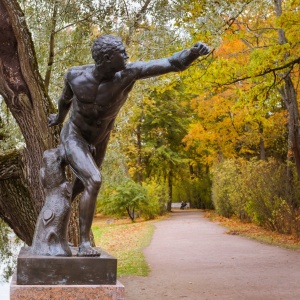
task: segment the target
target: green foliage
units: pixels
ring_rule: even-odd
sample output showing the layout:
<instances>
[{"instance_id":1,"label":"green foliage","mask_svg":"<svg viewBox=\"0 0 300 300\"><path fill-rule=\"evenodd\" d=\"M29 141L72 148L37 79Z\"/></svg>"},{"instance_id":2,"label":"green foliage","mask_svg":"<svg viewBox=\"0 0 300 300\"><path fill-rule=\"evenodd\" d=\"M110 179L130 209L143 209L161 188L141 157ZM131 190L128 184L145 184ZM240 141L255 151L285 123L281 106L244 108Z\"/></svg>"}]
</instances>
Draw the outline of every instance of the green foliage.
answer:
<instances>
[{"instance_id":1,"label":"green foliage","mask_svg":"<svg viewBox=\"0 0 300 300\"><path fill-rule=\"evenodd\" d=\"M251 221L257 224L265 227L271 230L275 230L282 233L293 233L300 236L299 224L300 204L299 198L300 196L300 184L297 180L290 182L287 179L285 165L274 160L264 161L258 160L244 161L231 159L218 164L213 169L213 185L212 189L213 193L213 200L215 207L220 214L226 217L235 215L242 220Z\"/></svg>"},{"instance_id":2,"label":"green foliage","mask_svg":"<svg viewBox=\"0 0 300 300\"><path fill-rule=\"evenodd\" d=\"M1 96L0 97L0 151L3 151L14 148L20 148L24 146L24 140L19 128L14 118L12 117L11 113L3 100Z\"/></svg>"},{"instance_id":3,"label":"green foliage","mask_svg":"<svg viewBox=\"0 0 300 300\"><path fill-rule=\"evenodd\" d=\"M147 195L146 191L143 187L131 180L128 179L117 185L111 185L107 186L105 190L102 194L101 205L101 210L103 214L114 215L119 216L123 216L127 213L133 222L134 221L137 211L140 207L142 203L147 201Z\"/></svg>"},{"instance_id":4,"label":"green foliage","mask_svg":"<svg viewBox=\"0 0 300 300\"><path fill-rule=\"evenodd\" d=\"M113 215L119 217L125 216L127 214L133 222L136 216L141 216L147 219L152 219L156 216L164 213L165 199L164 191L161 186L153 182L150 182L144 186L141 185L129 179L127 179L122 182L108 185L104 188L100 195L97 208L98 211L106 215Z\"/></svg>"},{"instance_id":5,"label":"green foliage","mask_svg":"<svg viewBox=\"0 0 300 300\"><path fill-rule=\"evenodd\" d=\"M8 280L13 273L14 272L17 260L17 254L18 256L17 250L19 249L21 242L19 239L17 239L10 229L2 219L0 219L0 256L1 266L0 264L1 269L0 278L0 282L3 281L8 281Z\"/></svg>"},{"instance_id":6,"label":"green foliage","mask_svg":"<svg viewBox=\"0 0 300 300\"><path fill-rule=\"evenodd\" d=\"M158 182L148 180L147 182L143 183L143 185L147 190L147 196L148 200L146 203L141 205L141 212L143 217L147 220L153 219L157 216L166 213L166 203L168 198L167 191L166 187L163 185L156 183Z\"/></svg>"},{"instance_id":7,"label":"green foliage","mask_svg":"<svg viewBox=\"0 0 300 300\"><path fill-rule=\"evenodd\" d=\"M212 195L212 199L215 207L218 213L225 217L229 217L233 215L235 211L234 210L232 198L236 193L238 189L237 181L237 176L239 169L238 164L232 160L228 160L223 163L218 165L212 171L213 176Z\"/></svg>"},{"instance_id":8,"label":"green foliage","mask_svg":"<svg viewBox=\"0 0 300 300\"><path fill-rule=\"evenodd\" d=\"M105 190L105 185L109 183L110 184L118 184L122 182L124 178L128 176L127 158L122 150L122 139L116 131L112 132L111 139L108 145L108 148L101 168L101 172L104 178L103 187Z\"/></svg>"}]
</instances>

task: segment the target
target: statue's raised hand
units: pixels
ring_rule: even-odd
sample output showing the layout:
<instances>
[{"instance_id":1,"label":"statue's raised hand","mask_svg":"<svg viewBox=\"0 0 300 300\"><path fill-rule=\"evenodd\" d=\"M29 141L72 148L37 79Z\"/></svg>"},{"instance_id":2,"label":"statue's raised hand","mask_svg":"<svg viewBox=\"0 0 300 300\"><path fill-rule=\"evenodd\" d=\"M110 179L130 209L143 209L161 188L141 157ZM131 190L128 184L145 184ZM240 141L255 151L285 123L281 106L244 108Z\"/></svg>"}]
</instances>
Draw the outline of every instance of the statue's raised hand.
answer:
<instances>
[{"instance_id":1,"label":"statue's raised hand","mask_svg":"<svg viewBox=\"0 0 300 300\"><path fill-rule=\"evenodd\" d=\"M58 117L57 114L50 114L48 118L48 126L51 127L59 124L58 119L57 121Z\"/></svg>"},{"instance_id":2,"label":"statue's raised hand","mask_svg":"<svg viewBox=\"0 0 300 300\"><path fill-rule=\"evenodd\" d=\"M198 54L200 56L207 55L210 51L210 49L206 44L200 42L196 43L191 49L191 52L195 54Z\"/></svg>"}]
</instances>

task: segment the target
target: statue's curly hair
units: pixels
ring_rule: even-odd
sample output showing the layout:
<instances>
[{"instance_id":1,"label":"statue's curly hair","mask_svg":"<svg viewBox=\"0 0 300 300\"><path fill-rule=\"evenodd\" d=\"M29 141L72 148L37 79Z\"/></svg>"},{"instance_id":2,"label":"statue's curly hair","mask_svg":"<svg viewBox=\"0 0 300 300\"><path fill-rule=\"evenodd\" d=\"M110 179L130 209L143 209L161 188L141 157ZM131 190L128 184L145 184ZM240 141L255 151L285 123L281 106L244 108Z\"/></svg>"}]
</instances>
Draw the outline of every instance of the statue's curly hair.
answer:
<instances>
[{"instance_id":1,"label":"statue's curly hair","mask_svg":"<svg viewBox=\"0 0 300 300\"><path fill-rule=\"evenodd\" d=\"M111 35L104 35L99 37L98 37L94 42L91 49L92 55L93 58L95 62L101 62L103 58L104 55L106 54L110 55L111 54L115 51L120 49L123 47L122 40L118 37Z\"/></svg>"}]
</instances>

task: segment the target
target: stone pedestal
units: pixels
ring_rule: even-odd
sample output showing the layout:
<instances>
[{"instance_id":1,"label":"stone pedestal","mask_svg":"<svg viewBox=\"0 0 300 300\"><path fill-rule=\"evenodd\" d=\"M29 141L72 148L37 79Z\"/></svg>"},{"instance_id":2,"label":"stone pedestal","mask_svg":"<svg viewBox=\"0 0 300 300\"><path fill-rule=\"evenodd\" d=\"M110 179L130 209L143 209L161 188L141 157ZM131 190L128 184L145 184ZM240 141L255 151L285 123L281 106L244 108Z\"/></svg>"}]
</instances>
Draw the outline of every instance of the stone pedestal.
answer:
<instances>
[{"instance_id":1,"label":"stone pedestal","mask_svg":"<svg viewBox=\"0 0 300 300\"><path fill-rule=\"evenodd\" d=\"M71 257L59 257L32 255L29 248L22 248L18 257L17 270L13 277L10 288L11 296L11 300L57 299L62 300L98 300L124 300L124 286L116 280L117 276L117 259L99 249L97 250L102 252L100 257L78 257L74 255ZM72 248L72 253L76 254L75 248Z\"/></svg>"},{"instance_id":2,"label":"stone pedestal","mask_svg":"<svg viewBox=\"0 0 300 300\"><path fill-rule=\"evenodd\" d=\"M106 284L116 284L117 272L117 259L100 249L96 249L101 253L101 257L76 257L76 248L71 248L73 256L69 257L50 256L32 255L29 247L21 249L17 262L17 285L55 285L59 284L66 285L86 285L91 284L95 285Z\"/></svg>"},{"instance_id":3,"label":"stone pedestal","mask_svg":"<svg viewBox=\"0 0 300 300\"><path fill-rule=\"evenodd\" d=\"M125 300L125 288L121 283L117 281L115 285L17 285L16 280L16 273L12 279L10 287L10 300Z\"/></svg>"}]
</instances>

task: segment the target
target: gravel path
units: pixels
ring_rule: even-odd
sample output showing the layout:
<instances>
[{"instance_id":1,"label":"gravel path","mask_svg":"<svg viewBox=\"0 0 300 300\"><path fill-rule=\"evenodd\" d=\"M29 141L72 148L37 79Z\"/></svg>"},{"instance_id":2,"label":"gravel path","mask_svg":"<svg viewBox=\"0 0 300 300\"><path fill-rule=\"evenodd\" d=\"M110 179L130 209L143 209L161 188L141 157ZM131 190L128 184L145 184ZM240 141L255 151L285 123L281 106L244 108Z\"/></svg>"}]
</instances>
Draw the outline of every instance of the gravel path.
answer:
<instances>
[{"instance_id":1,"label":"gravel path","mask_svg":"<svg viewBox=\"0 0 300 300\"><path fill-rule=\"evenodd\" d=\"M126 300L140 300L189 299L194 300L215 299L254 300L258 299L265 300L286 299L300 300L300 252L262 244L252 240L235 235L224 234L226 229L204 218L202 211L175 211L168 219L155 223L156 229L150 246L145 249L144 253L152 271L148 277L121 277L119 281L125 285Z\"/></svg>"}]
</instances>

